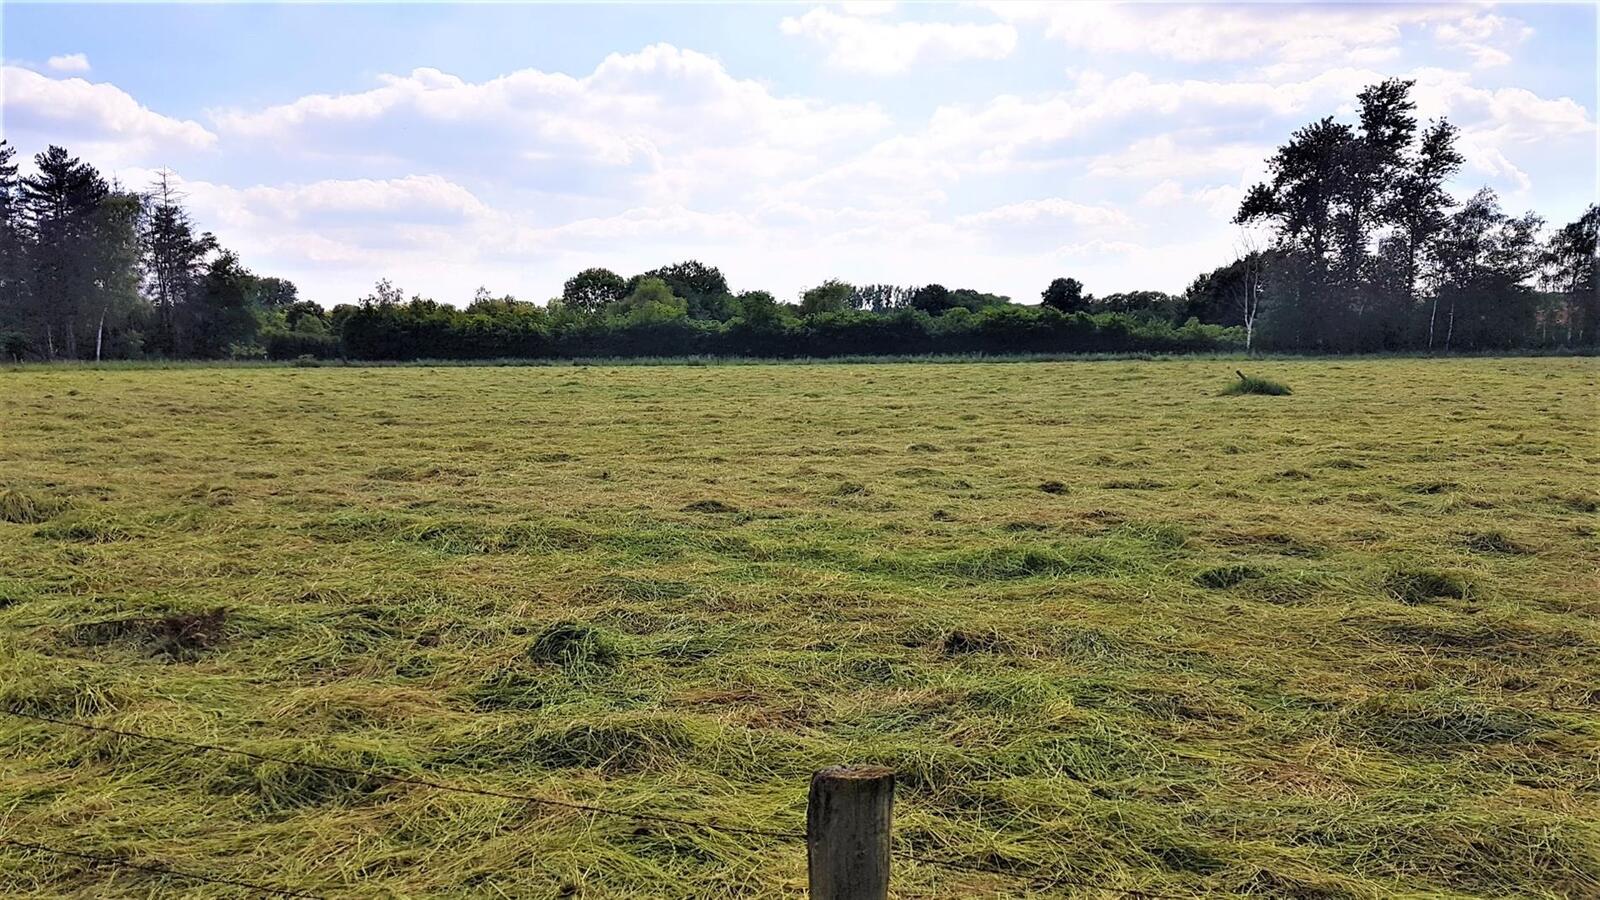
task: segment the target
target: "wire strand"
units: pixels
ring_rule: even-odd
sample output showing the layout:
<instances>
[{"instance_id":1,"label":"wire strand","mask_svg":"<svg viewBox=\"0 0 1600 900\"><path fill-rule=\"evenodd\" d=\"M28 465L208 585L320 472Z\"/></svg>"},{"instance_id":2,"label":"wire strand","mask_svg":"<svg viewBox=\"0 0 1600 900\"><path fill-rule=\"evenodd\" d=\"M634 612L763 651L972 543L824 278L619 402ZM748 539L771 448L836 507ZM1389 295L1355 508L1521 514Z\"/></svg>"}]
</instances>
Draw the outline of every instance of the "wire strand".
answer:
<instances>
[{"instance_id":1,"label":"wire strand","mask_svg":"<svg viewBox=\"0 0 1600 900\"><path fill-rule=\"evenodd\" d=\"M251 751L136 732L0 708L0 714L62 726L202 750L235 755L258 760L327 771L443 791L521 801L591 813L643 821L667 823L710 831L745 834L788 840L805 840L805 833L742 827L685 819L660 814L616 810L589 804L559 800L538 796L459 786L423 779L390 775L340 766L291 759Z\"/></svg>"},{"instance_id":2,"label":"wire strand","mask_svg":"<svg viewBox=\"0 0 1600 900\"><path fill-rule=\"evenodd\" d=\"M171 876L197 881L246 888L266 895L319 900L324 900L323 895L281 888L240 880L207 875L148 864L137 863L121 858L63 849L7 837L0 837L0 845L16 847L38 852L43 852L90 861L100 865L106 865Z\"/></svg>"}]
</instances>

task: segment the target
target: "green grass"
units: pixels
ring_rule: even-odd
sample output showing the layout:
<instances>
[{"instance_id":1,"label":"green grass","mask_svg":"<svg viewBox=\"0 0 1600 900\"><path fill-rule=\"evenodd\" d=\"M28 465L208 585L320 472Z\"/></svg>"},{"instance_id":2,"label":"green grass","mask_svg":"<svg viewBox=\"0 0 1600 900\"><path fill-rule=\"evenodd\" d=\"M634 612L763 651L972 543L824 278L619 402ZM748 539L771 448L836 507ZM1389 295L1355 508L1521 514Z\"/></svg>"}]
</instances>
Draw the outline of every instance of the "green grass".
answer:
<instances>
[{"instance_id":1,"label":"green grass","mask_svg":"<svg viewBox=\"0 0 1600 900\"><path fill-rule=\"evenodd\" d=\"M1167 893L1302 897L1600 896L1600 616L1597 372L1593 359L1272 360L1294 395L1256 404L1217 395L1237 360L731 366L23 368L0 372L0 702L9 708L358 769L763 829L800 830L809 773L831 763L884 763L899 773L895 843L905 851L1016 872ZM804 848L781 840L645 823L0 719L0 836L337 896L795 897L804 895ZM237 890L0 848L0 881L9 897L242 896ZM1017 897L1031 883L898 861L898 897Z\"/></svg>"}]
</instances>

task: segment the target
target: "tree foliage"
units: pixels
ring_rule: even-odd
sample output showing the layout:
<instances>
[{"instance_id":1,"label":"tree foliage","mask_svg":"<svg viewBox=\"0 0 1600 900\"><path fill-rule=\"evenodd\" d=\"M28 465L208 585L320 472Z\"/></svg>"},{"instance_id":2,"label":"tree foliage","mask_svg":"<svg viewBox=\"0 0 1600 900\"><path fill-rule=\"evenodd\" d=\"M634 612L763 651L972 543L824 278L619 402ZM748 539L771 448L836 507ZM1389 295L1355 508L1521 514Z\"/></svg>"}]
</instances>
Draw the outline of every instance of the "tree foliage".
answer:
<instances>
[{"instance_id":1,"label":"tree foliage","mask_svg":"<svg viewBox=\"0 0 1600 900\"><path fill-rule=\"evenodd\" d=\"M734 293L720 269L691 258L626 278L607 268L588 268L566 280L558 302L542 305L480 289L463 308L411 295L384 278L358 301L326 309L282 278L257 275L191 218L168 172L141 194L122 190L60 146L39 153L25 176L10 145L0 140L0 359L71 359L122 357L333 357L377 359L681 355L835 356L856 354L1109 352L1250 349L1328 352L1434 349L1443 351L1592 346L1600 339L1600 287L1596 283L1597 205L1541 243L1540 217L1505 213L1494 193L1483 190L1458 207L1449 188L1463 161L1447 121L1417 123L1409 80L1387 80L1359 93L1352 123L1326 117L1295 131L1268 162L1269 179L1246 192L1235 218L1242 226L1270 231L1270 245L1245 236L1233 259L1195 278L1183 294L1131 289L1095 297L1074 277L1053 278L1033 307L979 289L822 281L788 305L762 289Z\"/></svg>"}]
</instances>

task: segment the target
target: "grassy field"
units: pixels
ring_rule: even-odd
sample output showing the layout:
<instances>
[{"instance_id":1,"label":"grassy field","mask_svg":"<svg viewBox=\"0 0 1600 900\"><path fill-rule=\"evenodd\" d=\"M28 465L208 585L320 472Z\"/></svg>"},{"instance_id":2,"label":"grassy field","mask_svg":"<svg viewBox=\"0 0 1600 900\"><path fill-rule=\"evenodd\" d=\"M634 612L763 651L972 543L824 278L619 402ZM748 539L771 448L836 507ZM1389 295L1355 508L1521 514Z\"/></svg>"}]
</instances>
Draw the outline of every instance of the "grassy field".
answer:
<instances>
[{"instance_id":1,"label":"grassy field","mask_svg":"<svg viewBox=\"0 0 1600 900\"><path fill-rule=\"evenodd\" d=\"M1239 363L1228 360L854 366L116 370L27 368L0 373L0 696L6 709L461 785L766 829L802 829L808 773L835 762L881 762L898 770L897 848L1024 875L1020 879L897 862L898 897L1072 895L1052 877L1188 897L1600 896L1600 444L1593 359L1284 361L1246 365L1291 387L1290 396L1221 396ZM803 845L389 783L0 717L0 836L333 896L803 897ZM0 848L0 894L44 897L246 896L238 890L11 848Z\"/></svg>"}]
</instances>

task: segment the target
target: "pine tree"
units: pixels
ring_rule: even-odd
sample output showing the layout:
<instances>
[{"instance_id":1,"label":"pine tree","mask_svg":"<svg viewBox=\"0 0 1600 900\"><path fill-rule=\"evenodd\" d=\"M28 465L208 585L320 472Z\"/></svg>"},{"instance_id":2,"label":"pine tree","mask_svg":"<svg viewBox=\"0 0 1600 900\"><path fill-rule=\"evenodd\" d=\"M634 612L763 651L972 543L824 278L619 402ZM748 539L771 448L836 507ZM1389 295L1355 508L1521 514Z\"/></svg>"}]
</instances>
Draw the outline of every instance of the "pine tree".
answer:
<instances>
[{"instance_id":1,"label":"pine tree","mask_svg":"<svg viewBox=\"0 0 1600 900\"><path fill-rule=\"evenodd\" d=\"M198 301L199 284L206 267L206 257L218 248L216 239L209 233L196 234L187 212L181 205L181 198L171 185L170 174L162 170L149 194L149 212L143 235L144 253L148 275L148 293L155 308L157 321L157 347L166 352L183 355L193 351L193 337L184 326L193 317L187 308Z\"/></svg>"}]
</instances>

